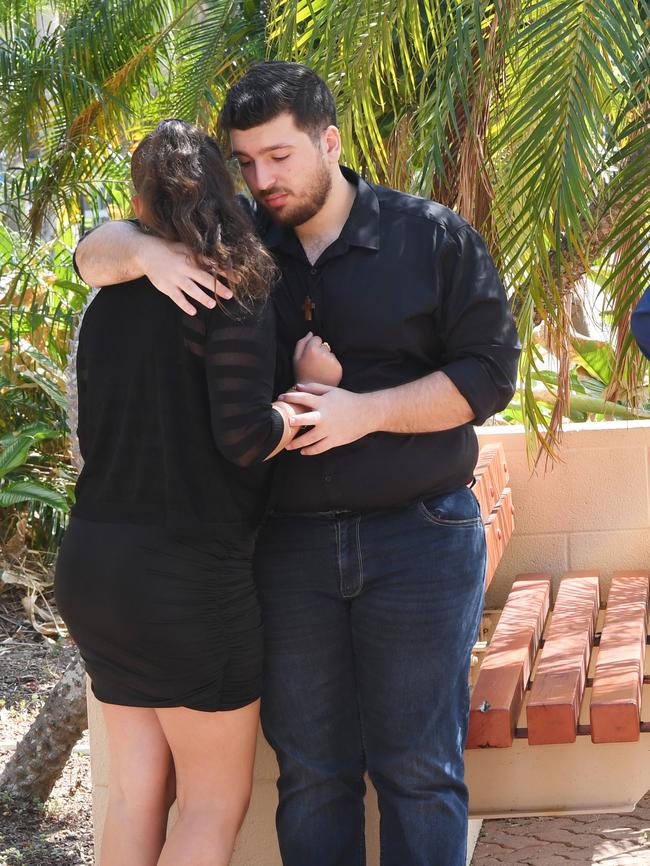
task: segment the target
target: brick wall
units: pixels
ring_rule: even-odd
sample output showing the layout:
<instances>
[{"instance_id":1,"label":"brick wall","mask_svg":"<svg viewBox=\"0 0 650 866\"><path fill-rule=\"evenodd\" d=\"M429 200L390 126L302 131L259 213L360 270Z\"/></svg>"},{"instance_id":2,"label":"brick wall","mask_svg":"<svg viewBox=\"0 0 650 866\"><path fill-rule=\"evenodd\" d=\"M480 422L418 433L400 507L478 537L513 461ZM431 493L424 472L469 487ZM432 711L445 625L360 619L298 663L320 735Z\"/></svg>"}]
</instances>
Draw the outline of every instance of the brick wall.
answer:
<instances>
[{"instance_id":1,"label":"brick wall","mask_svg":"<svg viewBox=\"0 0 650 866\"><path fill-rule=\"evenodd\" d=\"M569 569L599 568L601 572L601 591L605 599L612 573L617 570L650 567L650 486L649 481L650 421L568 425L563 436L561 459L544 471L544 458L533 472L527 458L525 436L519 427L485 427L478 430L481 446L497 439L503 444L508 462L515 509L515 531L490 587L486 600L486 607L501 608L517 573L528 571L547 571L552 574L555 590L560 574Z\"/></svg>"}]
</instances>

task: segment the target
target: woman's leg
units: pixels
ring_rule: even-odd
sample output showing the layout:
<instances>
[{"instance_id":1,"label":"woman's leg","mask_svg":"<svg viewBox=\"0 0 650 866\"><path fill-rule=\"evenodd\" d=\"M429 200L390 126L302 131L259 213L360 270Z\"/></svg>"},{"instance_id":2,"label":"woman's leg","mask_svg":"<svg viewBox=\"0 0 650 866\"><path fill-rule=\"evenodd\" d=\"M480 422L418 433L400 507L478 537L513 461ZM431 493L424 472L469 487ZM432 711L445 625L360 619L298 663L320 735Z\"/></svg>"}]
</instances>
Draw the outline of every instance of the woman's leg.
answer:
<instances>
[{"instance_id":1,"label":"woman's leg","mask_svg":"<svg viewBox=\"0 0 650 866\"><path fill-rule=\"evenodd\" d=\"M102 840L100 866L156 866L164 843L168 811L174 799L174 773L171 752L154 709L113 705L103 703L102 708L108 732L110 758L108 807Z\"/></svg>"},{"instance_id":2,"label":"woman's leg","mask_svg":"<svg viewBox=\"0 0 650 866\"><path fill-rule=\"evenodd\" d=\"M157 866L226 866L230 861L236 837L245 815L250 797L259 712L259 700L238 710L210 713L181 708L155 710L172 751L176 774L177 801L179 816L162 850Z\"/></svg>"}]
</instances>

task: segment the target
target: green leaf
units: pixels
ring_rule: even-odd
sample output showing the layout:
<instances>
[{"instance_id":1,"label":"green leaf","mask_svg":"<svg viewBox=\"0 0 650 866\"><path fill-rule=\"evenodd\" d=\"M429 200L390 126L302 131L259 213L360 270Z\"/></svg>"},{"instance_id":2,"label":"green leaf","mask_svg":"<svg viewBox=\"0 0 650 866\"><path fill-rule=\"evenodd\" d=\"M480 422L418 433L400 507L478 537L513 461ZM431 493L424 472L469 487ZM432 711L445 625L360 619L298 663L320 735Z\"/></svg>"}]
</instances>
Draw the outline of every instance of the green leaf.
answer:
<instances>
[{"instance_id":1,"label":"green leaf","mask_svg":"<svg viewBox=\"0 0 650 866\"><path fill-rule=\"evenodd\" d=\"M10 234L6 228L2 225L0 225L0 256L5 262L9 259L13 252L14 247L14 243Z\"/></svg>"},{"instance_id":2,"label":"green leaf","mask_svg":"<svg viewBox=\"0 0 650 866\"><path fill-rule=\"evenodd\" d=\"M66 498L56 490L36 482L28 481L20 481L12 484L8 484L0 488L0 507L7 507L28 501L47 505L61 512L66 512L70 509Z\"/></svg>"},{"instance_id":3,"label":"green leaf","mask_svg":"<svg viewBox=\"0 0 650 866\"><path fill-rule=\"evenodd\" d=\"M29 369L22 369L22 375L36 383L47 396L62 409L67 409L67 404L66 396L63 390L44 376Z\"/></svg>"},{"instance_id":4,"label":"green leaf","mask_svg":"<svg viewBox=\"0 0 650 866\"><path fill-rule=\"evenodd\" d=\"M88 295L88 288L80 283L64 279L57 279L54 284L56 287L66 289L84 298Z\"/></svg>"},{"instance_id":5,"label":"green leaf","mask_svg":"<svg viewBox=\"0 0 650 866\"><path fill-rule=\"evenodd\" d=\"M33 438L30 436L18 436L5 448L0 453L0 479L13 470L21 466L25 463L33 445Z\"/></svg>"},{"instance_id":6,"label":"green leaf","mask_svg":"<svg viewBox=\"0 0 650 866\"><path fill-rule=\"evenodd\" d=\"M58 438L64 435L62 430L53 428L52 426L40 421L36 421L22 427L12 433L0 438L0 447L7 447L18 436L23 436L30 437L35 441L41 441Z\"/></svg>"},{"instance_id":7,"label":"green leaf","mask_svg":"<svg viewBox=\"0 0 650 866\"><path fill-rule=\"evenodd\" d=\"M581 394L571 393L571 413L581 413L586 417L577 420L585 420L587 415L609 416L617 420L642 420L650 419L650 413L640 409L635 410L621 404ZM547 396L538 396L538 401L553 406L555 401L551 394Z\"/></svg>"},{"instance_id":8,"label":"green leaf","mask_svg":"<svg viewBox=\"0 0 650 866\"><path fill-rule=\"evenodd\" d=\"M574 337L571 341L578 365L584 368L588 374L597 379L605 385L609 385L615 364L615 357L611 346L605 342Z\"/></svg>"},{"instance_id":9,"label":"green leaf","mask_svg":"<svg viewBox=\"0 0 650 866\"><path fill-rule=\"evenodd\" d=\"M585 393L598 398L602 399L607 386L607 385L600 380L587 375L580 375L579 380L581 387L578 393Z\"/></svg>"}]
</instances>

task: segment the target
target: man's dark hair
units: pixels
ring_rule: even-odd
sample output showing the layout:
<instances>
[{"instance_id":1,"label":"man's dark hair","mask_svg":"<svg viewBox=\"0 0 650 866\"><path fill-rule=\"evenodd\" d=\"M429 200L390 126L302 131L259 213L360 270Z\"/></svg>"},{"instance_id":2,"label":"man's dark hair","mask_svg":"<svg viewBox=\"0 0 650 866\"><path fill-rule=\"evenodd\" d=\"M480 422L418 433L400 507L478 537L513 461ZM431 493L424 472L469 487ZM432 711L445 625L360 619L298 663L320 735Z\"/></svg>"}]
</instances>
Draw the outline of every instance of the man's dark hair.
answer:
<instances>
[{"instance_id":1,"label":"man's dark hair","mask_svg":"<svg viewBox=\"0 0 650 866\"><path fill-rule=\"evenodd\" d=\"M304 64L278 61L267 61L254 66L228 91L220 118L220 128L227 133L234 129L246 130L265 123L286 112L292 115L297 127L314 137L330 125L336 125L336 108L333 96L325 82Z\"/></svg>"}]
</instances>

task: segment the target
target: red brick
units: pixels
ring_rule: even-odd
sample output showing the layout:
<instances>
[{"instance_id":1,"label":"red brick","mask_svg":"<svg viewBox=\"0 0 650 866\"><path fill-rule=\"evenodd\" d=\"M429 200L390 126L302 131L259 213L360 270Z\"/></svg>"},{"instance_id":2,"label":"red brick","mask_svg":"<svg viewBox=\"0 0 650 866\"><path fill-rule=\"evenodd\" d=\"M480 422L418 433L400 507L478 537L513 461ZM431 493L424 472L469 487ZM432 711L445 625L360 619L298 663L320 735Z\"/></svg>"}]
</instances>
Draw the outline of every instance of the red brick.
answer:
<instances>
[{"instance_id":1,"label":"red brick","mask_svg":"<svg viewBox=\"0 0 650 866\"><path fill-rule=\"evenodd\" d=\"M591 736L594 743L621 742L634 742L640 738L640 715L646 644L649 595L649 571L644 571L617 573L612 581L596 667L590 706Z\"/></svg>"},{"instance_id":2,"label":"red brick","mask_svg":"<svg viewBox=\"0 0 650 866\"><path fill-rule=\"evenodd\" d=\"M575 742L577 726L599 607L599 577L593 572L568 572L561 583L551 623L534 680L527 708L528 742L532 745Z\"/></svg>"},{"instance_id":3,"label":"red brick","mask_svg":"<svg viewBox=\"0 0 650 866\"><path fill-rule=\"evenodd\" d=\"M513 585L485 656L472 695L467 748L512 746L515 727L521 709L526 688L549 608L551 577L546 574L528 574L519 576Z\"/></svg>"}]
</instances>

